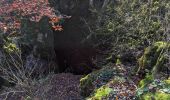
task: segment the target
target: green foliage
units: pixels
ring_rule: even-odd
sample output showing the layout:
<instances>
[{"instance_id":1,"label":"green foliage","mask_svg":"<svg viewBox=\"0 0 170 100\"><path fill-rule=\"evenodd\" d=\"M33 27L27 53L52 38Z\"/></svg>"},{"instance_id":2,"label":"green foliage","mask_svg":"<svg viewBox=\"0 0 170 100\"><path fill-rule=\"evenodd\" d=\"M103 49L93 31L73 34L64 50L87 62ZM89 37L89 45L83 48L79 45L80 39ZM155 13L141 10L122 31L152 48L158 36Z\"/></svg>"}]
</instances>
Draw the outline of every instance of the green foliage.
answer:
<instances>
[{"instance_id":1,"label":"green foliage","mask_svg":"<svg viewBox=\"0 0 170 100\"><path fill-rule=\"evenodd\" d=\"M9 37L1 36L0 38L2 39L3 43L0 45L2 45L2 49L8 54L14 54L15 53L20 52L20 50L16 43L15 44L15 39Z\"/></svg>"},{"instance_id":2,"label":"green foliage","mask_svg":"<svg viewBox=\"0 0 170 100\"><path fill-rule=\"evenodd\" d=\"M160 80L155 80L149 79L147 76L146 78L140 81L140 83L139 87L136 92L136 95L138 99L143 100L154 100L152 99L157 100L169 100L170 98L170 84L169 82L168 84L169 80L170 79L162 81ZM141 85L142 83L142 87Z\"/></svg>"},{"instance_id":3,"label":"green foliage","mask_svg":"<svg viewBox=\"0 0 170 100\"><path fill-rule=\"evenodd\" d=\"M112 91L112 89L106 86L102 86L102 87L96 90L94 94L94 96L91 96L93 97L86 99L89 100L102 100L102 98L106 98Z\"/></svg>"},{"instance_id":4,"label":"green foliage","mask_svg":"<svg viewBox=\"0 0 170 100\"><path fill-rule=\"evenodd\" d=\"M23 100L31 100L31 98L32 97L28 96Z\"/></svg>"},{"instance_id":5,"label":"green foliage","mask_svg":"<svg viewBox=\"0 0 170 100\"><path fill-rule=\"evenodd\" d=\"M121 62L119 58L116 60L116 65L122 64L121 63Z\"/></svg>"},{"instance_id":6,"label":"green foliage","mask_svg":"<svg viewBox=\"0 0 170 100\"><path fill-rule=\"evenodd\" d=\"M170 16L168 12L169 7L170 9L170 4L169 0L155 0L151 1L131 0L119 0L117 1L110 1L110 3L104 8L106 9L102 8L99 10L95 9L95 12L93 12L96 17L96 23L92 26L95 30L96 36L109 36L109 38L104 38L101 42L101 39L96 38L97 43L105 44L109 42L110 42L114 52L121 52L121 50L125 50L127 48L136 48L139 46L147 46L155 42L156 41L165 40L167 34L166 28L168 28L168 23L170 22L169 18Z\"/></svg>"},{"instance_id":7,"label":"green foliage","mask_svg":"<svg viewBox=\"0 0 170 100\"><path fill-rule=\"evenodd\" d=\"M19 50L16 45L17 44L12 43L8 43L4 45L3 48L4 48L6 52L10 53L14 52L19 51Z\"/></svg>"},{"instance_id":8,"label":"green foliage","mask_svg":"<svg viewBox=\"0 0 170 100\"><path fill-rule=\"evenodd\" d=\"M170 94L169 94L158 92L154 93L148 93L142 96L141 99L142 100L169 100L170 98Z\"/></svg>"},{"instance_id":9,"label":"green foliage","mask_svg":"<svg viewBox=\"0 0 170 100\"><path fill-rule=\"evenodd\" d=\"M86 96L90 95L90 92L92 92L94 88L93 86L93 82L94 80L91 75L88 75L86 76L82 78L81 77L80 84L81 94L82 96Z\"/></svg>"},{"instance_id":10,"label":"green foliage","mask_svg":"<svg viewBox=\"0 0 170 100\"><path fill-rule=\"evenodd\" d=\"M87 97L93 92L94 92L95 87L96 88L99 88L105 84L109 81L111 80L114 75L118 75L119 77L119 70L116 69L116 67L109 65L106 66L101 69L102 70L95 71L89 74L80 80L80 84L81 94L82 96Z\"/></svg>"},{"instance_id":11,"label":"green foliage","mask_svg":"<svg viewBox=\"0 0 170 100\"><path fill-rule=\"evenodd\" d=\"M161 42L156 42L155 44L151 46L146 48L143 55L139 60L139 67L138 72L142 70L144 71L147 70L151 72L152 70L152 74L155 78L157 73L158 74L160 72L161 68L165 67L165 64L168 59L167 54L169 51L170 47L169 43L160 41Z\"/></svg>"},{"instance_id":12,"label":"green foliage","mask_svg":"<svg viewBox=\"0 0 170 100\"><path fill-rule=\"evenodd\" d=\"M144 86L148 86L146 85L150 83L154 80L153 79L152 75L148 75L150 74L146 75L146 79L145 77L144 79L140 81L139 86L141 88L146 87Z\"/></svg>"}]
</instances>

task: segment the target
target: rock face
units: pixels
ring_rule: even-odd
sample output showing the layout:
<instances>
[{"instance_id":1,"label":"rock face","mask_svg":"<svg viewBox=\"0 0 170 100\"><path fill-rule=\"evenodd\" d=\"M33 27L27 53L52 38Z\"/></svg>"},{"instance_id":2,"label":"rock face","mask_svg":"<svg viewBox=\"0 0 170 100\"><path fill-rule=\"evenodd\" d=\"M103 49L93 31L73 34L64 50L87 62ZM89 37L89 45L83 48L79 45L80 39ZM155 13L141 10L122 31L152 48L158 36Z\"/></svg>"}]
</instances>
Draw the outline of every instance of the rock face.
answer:
<instances>
[{"instance_id":1,"label":"rock face","mask_svg":"<svg viewBox=\"0 0 170 100\"><path fill-rule=\"evenodd\" d=\"M38 22L34 22L27 20L23 20L21 28L21 33L22 31L23 35L21 38L21 44L28 45L28 46L32 46L33 50L32 48L33 52L32 53L36 56L38 56L42 58L46 58L53 57L54 43L54 39L53 32L51 28L51 26L49 22L49 18L48 17L44 17Z\"/></svg>"},{"instance_id":2,"label":"rock face","mask_svg":"<svg viewBox=\"0 0 170 100\"><path fill-rule=\"evenodd\" d=\"M48 0L50 1L50 5L55 8L57 16L58 15L68 15L73 16L69 19L66 19L61 23L64 29L63 31L55 31L51 28L51 24L49 23L49 19L48 17L44 17L38 22L33 22L29 20L23 20L22 22L21 29L21 33L23 33L19 42L21 45L23 54L22 54L24 59L26 59L25 63L30 61L27 61L27 57L31 54L37 59L39 58L43 60L50 60L53 62L57 63L57 67L55 71L56 72L70 71L76 74L85 74L91 72L94 66L93 59L96 54L95 50L93 49L91 44L91 40L84 41L90 33L86 25L85 24L85 19L89 19L91 17L89 9L90 8L89 4L89 0Z\"/></svg>"},{"instance_id":3,"label":"rock face","mask_svg":"<svg viewBox=\"0 0 170 100\"><path fill-rule=\"evenodd\" d=\"M93 67L95 66L92 60L96 54L96 52L90 43L92 45L91 40L88 39L87 41L83 42L87 37L90 34L87 26L84 20L86 20L90 19L91 15L89 9L90 8L89 4L89 0L49 0L49 1L51 5L52 6L62 14L72 16L71 18L62 23L63 25L64 30L60 32L54 32L54 40L56 41L54 44L55 49L57 58L59 63L59 66L63 66L60 68L60 72L64 71L70 71L76 74L86 74L92 71Z\"/></svg>"},{"instance_id":4,"label":"rock face","mask_svg":"<svg viewBox=\"0 0 170 100\"><path fill-rule=\"evenodd\" d=\"M21 43L21 48L22 54L25 64L25 68L29 71L34 68L35 71L32 73L36 73L36 75L44 74L49 72L50 71L58 70L58 65L54 60L56 56L55 57L54 46L54 34L52 30L51 26L49 22L50 19L49 18L44 16L39 22L33 22L27 19L22 21L21 30L22 34L23 33L20 39L19 40L20 45ZM55 71L57 72L59 71Z\"/></svg>"},{"instance_id":5,"label":"rock face","mask_svg":"<svg viewBox=\"0 0 170 100\"><path fill-rule=\"evenodd\" d=\"M51 6L54 7L55 10L58 10L63 14L74 16L79 16L83 17L84 16L88 16L89 12L89 1L91 0L49 0Z\"/></svg>"}]
</instances>

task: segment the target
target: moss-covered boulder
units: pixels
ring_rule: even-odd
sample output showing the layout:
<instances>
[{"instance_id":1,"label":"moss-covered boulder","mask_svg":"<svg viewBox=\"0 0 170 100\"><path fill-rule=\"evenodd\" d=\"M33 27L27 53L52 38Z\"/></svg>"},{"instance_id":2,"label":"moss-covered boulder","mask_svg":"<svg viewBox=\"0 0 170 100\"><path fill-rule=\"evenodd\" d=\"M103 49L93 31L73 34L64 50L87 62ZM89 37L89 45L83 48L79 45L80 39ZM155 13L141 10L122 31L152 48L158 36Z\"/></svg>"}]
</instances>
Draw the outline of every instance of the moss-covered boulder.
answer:
<instances>
[{"instance_id":1,"label":"moss-covered boulder","mask_svg":"<svg viewBox=\"0 0 170 100\"><path fill-rule=\"evenodd\" d=\"M138 71L138 73L142 71L146 72L147 71L151 72L154 77L156 77L156 73L157 74L163 70L163 68L164 70L166 66L165 64L167 63L168 59L167 53L169 52L170 48L170 44L166 42L160 41L161 42L157 42L151 46L147 47L144 52L143 56L139 59L139 67L137 73Z\"/></svg>"},{"instance_id":2,"label":"moss-covered boulder","mask_svg":"<svg viewBox=\"0 0 170 100\"><path fill-rule=\"evenodd\" d=\"M89 74L80 80L80 83L81 95L85 97L90 97L88 96L96 98L97 95L97 98L100 98L101 93L102 93L104 92L98 92L101 91L102 86L106 86L104 85L109 84L111 83L116 81L114 80L119 80L119 82L126 80L125 78L129 77L126 74L125 76L126 73L124 68L118 65L109 64L105 66L101 69L97 71L95 71ZM103 93L105 94L105 92ZM99 95L97 94L99 93Z\"/></svg>"},{"instance_id":3,"label":"moss-covered boulder","mask_svg":"<svg viewBox=\"0 0 170 100\"><path fill-rule=\"evenodd\" d=\"M109 80L110 79L116 74L116 71L114 70L117 70L112 67L107 67L109 68L104 68L100 70L92 72L93 73L89 74L80 80L81 95L85 97L89 96L93 91L95 88L99 88L100 87L104 84L106 84Z\"/></svg>"},{"instance_id":4,"label":"moss-covered boulder","mask_svg":"<svg viewBox=\"0 0 170 100\"><path fill-rule=\"evenodd\" d=\"M148 93L142 96L141 100L169 100L170 98L170 94L169 94L158 92L154 93Z\"/></svg>"},{"instance_id":5,"label":"moss-covered boulder","mask_svg":"<svg viewBox=\"0 0 170 100\"><path fill-rule=\"evenodd\" d=\"M113 64L109 64L105 66L101 69L97 71L95 71L89 74L80 80L80 84L81 94L82 96L87 97L91 95L95 95L95 91L98 89L99 89L100 92L100 90L99 87L100 88L105 85L109 83L107 82L109 82L117 78L118 77L122 77L122 79L124 75L126 78L125 71L122 67L121 69L120 66L112 65Z\"/></svg>"},{"instance_id":6,"label":"moss-covered boulder","mask_svg":"<svg viewBox=\"0 0 170 100\"><path fill-rule=\"evenodd\" d=\"M146 77L145 79L141 80L137 90L136 93L136 95L137 99L142 100L170 100L170 79L164 80L153 80L152 78Z\"/></svg>"},{"instance_id":7,"label":"moss-covered boulder","mask_svg":"<svg viewBox=\"0 0 170 100\"><path fill-rule=\"evenodd\" d=\"M103 86L98 89L96 89L96 90L93 95L93 96L87 99L88 100L101 100L105 98L108 98L111 93L112 91L113 93L113 90L107 86Z\"/></svg>"},{"instance_id":8,"label":"moss-covered boulder","mask_svg":"<svg viewBox=\"0 0 170 100\"><path fill-rule=\"evenodd\" d=\"M87 99L88 100L113 100L117 99L120 100L118 99L123 100L128 99L132 100L135 99L135 94L136 86L133 82L133 81L128 79L124 76L115 76L108 82L107 83L107 84L100 87L101 88L96 88Z\"/></svg>"}]
</instances>

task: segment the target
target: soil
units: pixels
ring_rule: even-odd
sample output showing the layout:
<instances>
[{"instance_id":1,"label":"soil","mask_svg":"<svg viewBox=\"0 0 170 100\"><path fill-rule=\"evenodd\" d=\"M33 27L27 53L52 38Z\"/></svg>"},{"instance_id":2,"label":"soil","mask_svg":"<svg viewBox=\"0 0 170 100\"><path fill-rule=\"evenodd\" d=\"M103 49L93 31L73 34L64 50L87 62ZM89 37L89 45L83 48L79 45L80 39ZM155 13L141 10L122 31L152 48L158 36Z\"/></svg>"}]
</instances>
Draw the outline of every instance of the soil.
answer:
<instances>
[{"instance_id":1,"label":"soil","mask_svg":"<svg viewBox=\"0 0 170 100\"><path fill-rule=\"evenodd\" d=\"M61 74L57 74L51 75L44 81L38 85L37 84L36 90L35 88L32 98L25 94L27 93L19 92L15 92L13 95L12 91L8 96L4 94L5 95L0 95L0 100L4 100L6 97L6 100L83 100L83 98L80 94L79 83L79 81L82 76L83 75L74 75L70 73L59 73ZM18 89L17 86L16 88ZM15 91L14 89L13 91ZM29 98L31 99L28 99Z\"/></svg>"}]
</instances>

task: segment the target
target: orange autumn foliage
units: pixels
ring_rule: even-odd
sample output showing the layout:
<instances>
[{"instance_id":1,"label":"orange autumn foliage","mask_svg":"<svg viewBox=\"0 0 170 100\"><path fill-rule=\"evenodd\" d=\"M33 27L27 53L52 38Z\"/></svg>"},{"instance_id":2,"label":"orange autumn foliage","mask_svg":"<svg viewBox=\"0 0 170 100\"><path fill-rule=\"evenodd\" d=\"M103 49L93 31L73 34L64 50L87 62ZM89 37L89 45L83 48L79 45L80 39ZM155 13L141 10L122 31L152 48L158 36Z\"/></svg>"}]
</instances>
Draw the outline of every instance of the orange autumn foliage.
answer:
<instances>
[{"instance_id":1,"label":"orange autumn foliage","mask_svg":"<svg viewBox=\"0 0 170 100\"><path fill-rule=\"evenodd\" d=\"M53 17L52 19L51 17L51 21L48 22L50 23L58 23L59 22L61 18L57 17Z\"/></svg>"},{"instance_id":2,"label":"orange autumn foliage","mask_svg":"<svg viewBox=\"0 0 170 100\"><path fill-rule=\"evenodd\" d=\"M52 25L52 28L56 31L62 31L63 29L63 27L59 24L62 19L70 19L71 17L72 16L68 16L64 15L65 16L61 16L57 17L57 16L50 19L49 23L53 24ZM56 24L58 25L55 25Z\"/></svg>"},{"instance_id":3,"label":"orange autumn foliage","mask_svg":"<svg viewBox=\"0 0 170 100\"><path fill-rule=\"evenodd\" d=\"M61 25L55 25L57 26L52 26L52 28L56 31L62 31L63 29Z\"/></svg>"}]
</instances>

